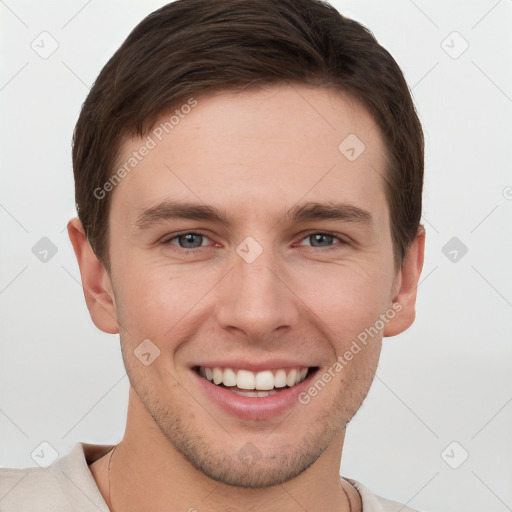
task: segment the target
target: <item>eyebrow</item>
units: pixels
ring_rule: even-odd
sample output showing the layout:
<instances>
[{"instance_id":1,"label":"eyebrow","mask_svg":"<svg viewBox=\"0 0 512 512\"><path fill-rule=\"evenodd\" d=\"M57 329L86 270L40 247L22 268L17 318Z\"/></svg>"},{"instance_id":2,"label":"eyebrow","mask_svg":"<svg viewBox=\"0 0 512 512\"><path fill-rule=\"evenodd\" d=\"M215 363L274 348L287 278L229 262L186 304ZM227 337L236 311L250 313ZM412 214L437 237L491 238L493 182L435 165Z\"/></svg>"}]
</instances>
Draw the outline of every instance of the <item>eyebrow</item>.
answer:
<instances>
[{"instance_id":1,"label":"eyebrow","mask_svg":"<svg viewBox=\"0 0 512 512\"><path fill-rule=\"evenodd\" d=\"M230 223L226 214L213 206L203 205L186 202L177 202L167 200L151 208L141 211L136 221L136 226L143 230L153 224L163 220L181 219L200 220L206 220L223 224L229 227Z\"/></svg>"},{"instance_id":2,"label":"eyebrow","mask_svg":"<svg viewBox=\"0 0 512 512\"><path fill-rule=\"evenodd\" d=\"M285 221L298 223L301 222L323 220L336 220L348 222L356 222L371 225L373 222L373 218L370 212L361 208L352 205L347 203L339 202L330 202L324 203L310 202L301 205L297 205L286 212L285 217Z\"/></svg>"},{"instance_id":3,"label":"eyebrow","mask_svg":"<svg viewBox=\"0 0 512 512\"><path fill-rule=\"evenodd\" d=\"M212 206L186 202L180 202L167 200L155 206L141 211L136 220L136 226L141 229L145 229L153 224L163 220L181 219L198 220L204 220L225 225L227 227L231 227L231 222L225 212ZM374 222L370 212L347 203L330 201L326 203L310 202L296 205L286 211L280 223L298 223L310 221L329 220L337 220L347 222L355 222L370 225Z\"/></svg>"}]
</instances>

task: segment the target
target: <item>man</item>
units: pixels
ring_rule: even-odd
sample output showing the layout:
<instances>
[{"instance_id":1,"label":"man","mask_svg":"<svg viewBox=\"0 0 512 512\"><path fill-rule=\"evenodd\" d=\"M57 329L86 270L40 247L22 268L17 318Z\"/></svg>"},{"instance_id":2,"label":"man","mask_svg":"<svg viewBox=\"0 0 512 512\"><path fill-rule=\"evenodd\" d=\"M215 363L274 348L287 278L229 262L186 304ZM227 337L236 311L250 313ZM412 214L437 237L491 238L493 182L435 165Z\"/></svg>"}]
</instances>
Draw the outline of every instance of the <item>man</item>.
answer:
<instances>
[{"instance_id":1,"label":"man","mask_svg":"<svg viewBox=\"0 0 512 512\"><path fill-rule=\"evenodd\" d=\"M69 221L68 230L79 264L86 301L94 324L104 332L120 335L123 359L131 385L125 437L115 447L78 443L70 453L46 469L32 469L19 484L21 470L1 470L4 487L18 483L2 503L2 511L250 511L387 512L412 509L377 496L358 481L338 475L346 427L369 391L379 358L382 338L403 332L414 322L416 290L423 263L425 233L420 223L423 174L423 134L405 81L397 64L364 27L342 16L328 4L314 0L178 0L153 13L139 24L101 72L84 105L74 133L73 159L78 217Z\"/></svg>"}]
</instances>

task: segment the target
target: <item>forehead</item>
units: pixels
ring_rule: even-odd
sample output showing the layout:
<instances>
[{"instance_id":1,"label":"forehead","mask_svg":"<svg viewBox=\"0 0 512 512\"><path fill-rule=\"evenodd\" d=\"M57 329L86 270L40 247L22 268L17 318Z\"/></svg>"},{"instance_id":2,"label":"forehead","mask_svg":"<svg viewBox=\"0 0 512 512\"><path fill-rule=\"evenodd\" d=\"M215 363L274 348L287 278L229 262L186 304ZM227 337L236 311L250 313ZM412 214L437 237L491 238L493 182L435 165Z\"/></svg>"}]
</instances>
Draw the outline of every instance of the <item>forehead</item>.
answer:
<instances>
[{"instance_id":1,"label":"forehead","mask_svg":"<svg viewBox=\"0 0 512 512\"><path fill-rule=\"evenodd\" d=\"M300 85L280 84L262 89L247 89L239 93L225 92L195 97L191 103L192 108L178 108L164 116L147 136L125 141L116 167L130 169L115 188L112 200L112 214L132 224L140 211L169 198L180 198L208 204L236 214L241 218L280 215L285 207L289 207L301 201L343 201L375 212L377 217L387 217L387 208L384 195L385 149L376 121L357 100L342 92ZM140 157L142 145L150 148Z\"/></svg>"}]
</instances>

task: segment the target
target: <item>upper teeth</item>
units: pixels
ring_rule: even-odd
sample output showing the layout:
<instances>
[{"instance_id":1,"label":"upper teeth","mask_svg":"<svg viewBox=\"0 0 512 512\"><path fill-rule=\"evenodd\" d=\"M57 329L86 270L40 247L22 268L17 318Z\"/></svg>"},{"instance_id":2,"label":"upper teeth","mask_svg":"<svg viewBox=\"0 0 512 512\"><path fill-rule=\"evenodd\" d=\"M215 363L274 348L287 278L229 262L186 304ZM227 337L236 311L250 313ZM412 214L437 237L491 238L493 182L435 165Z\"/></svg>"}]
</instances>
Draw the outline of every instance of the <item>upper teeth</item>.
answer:
<instances>
[{"instance_id":1,"label":"upper teeth","mask_svg":"<svg viewBox=\"0 0 512 512\"><path fill-rule=\"evenodd\" d=\"M308 371L308 368L301 368L270 370L261 371L256 373L246 370L234 370L230 368L223 369L218 367L200 367L199 370L200 375L218 385L222 384L228 387L236 386L241 389L252 390L270 390L274 388L281 388L287 386L291 387L303 381Z\"/></svg>"}]
</instances>

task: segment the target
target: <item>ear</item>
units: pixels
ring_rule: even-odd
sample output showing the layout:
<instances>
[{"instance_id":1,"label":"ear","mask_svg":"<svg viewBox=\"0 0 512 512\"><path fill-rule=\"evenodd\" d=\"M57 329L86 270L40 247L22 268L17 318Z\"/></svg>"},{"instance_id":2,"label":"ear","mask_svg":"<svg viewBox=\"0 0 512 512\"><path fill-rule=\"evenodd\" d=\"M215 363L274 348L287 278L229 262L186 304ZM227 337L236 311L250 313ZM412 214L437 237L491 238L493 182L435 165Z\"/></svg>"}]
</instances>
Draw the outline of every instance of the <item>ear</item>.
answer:
<instances>
[{"instance_id":1,"label":"ear","mask_svg":"<svg viewBox=\"0 0 512 512\"><path fill-rule=\"evenodd\" d=\"M84 231L81 221L77 218L73 218L68 223L67 227L69 237L73 246L80 270L84 294L87 306L94 324L101 330L107 333L114 334L119 332L115 301L111 280L104 266L93 251Z\"/></svg>"},{"instance_id":2,"label":"ear","mask_svg":"<svg viewBox=\"0 0 512 512\"><path fill-rule=\"evenodd\" d=\"M425 231L424 227L420 225L416 237L410 245L407 251L401 268L395 278L393 289L393 298L390 308L396 312L395 316L387 323L383 333L384 337L394 336L403 332L411 326L415 319L416 310L415 309L417 289L419 280L423 266L424 258L425 236Z\"/></svg>"}]
</instances>

